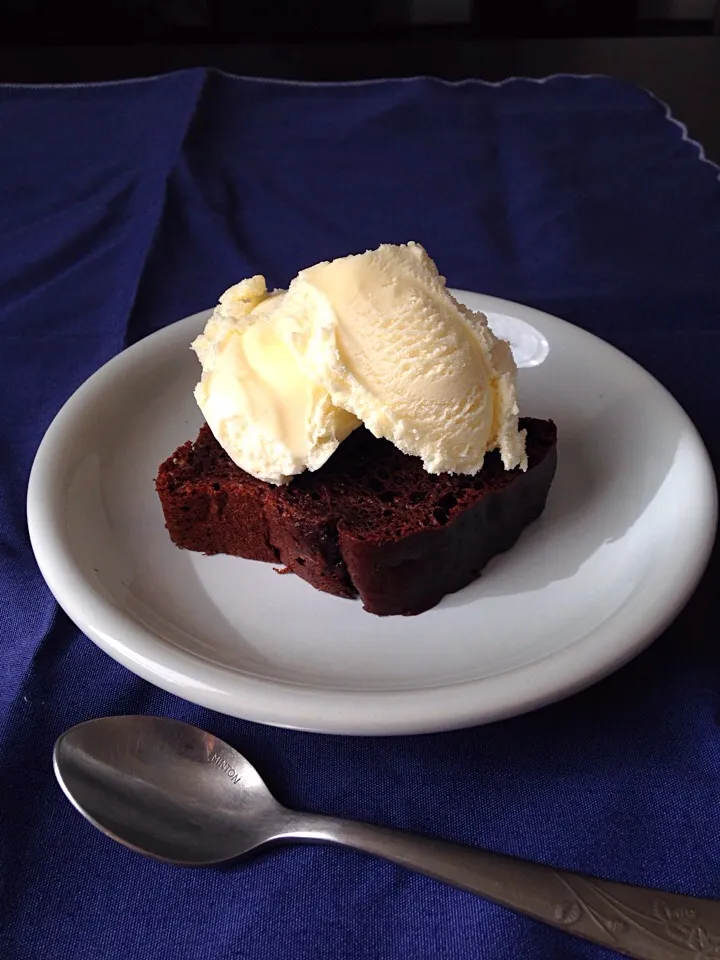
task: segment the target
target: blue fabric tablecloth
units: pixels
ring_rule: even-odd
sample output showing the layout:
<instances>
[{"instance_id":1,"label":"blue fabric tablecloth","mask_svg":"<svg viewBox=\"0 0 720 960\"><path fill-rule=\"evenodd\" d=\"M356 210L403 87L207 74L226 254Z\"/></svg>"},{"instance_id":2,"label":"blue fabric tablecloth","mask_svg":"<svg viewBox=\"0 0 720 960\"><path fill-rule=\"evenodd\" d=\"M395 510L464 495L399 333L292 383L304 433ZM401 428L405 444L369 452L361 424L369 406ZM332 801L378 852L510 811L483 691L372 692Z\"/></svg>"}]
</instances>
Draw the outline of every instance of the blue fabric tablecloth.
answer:
<instances>
[{"instance_id":1,"label":"blue fabric tablecloth","mask_svg":"<svg viewBox=\"0 0 720 960\"><path fill-rule=\"evenodd\" d=\"M104 838L75 813L56 787L50 760L53 741L66 727L92 716L125 712L162 713L196 723L241 747L261 770L278 771L272 785L288 805L411 829L632 882L720 898L720 645L714 572L669 632L628 667L589 691L536 713L487 727L443 735L380 739L342 738L271 729L210 713L155 689L111 661L75 629L54 602L34 565L24 519L25 488L34 452L54 413L77 386L113 354L154 329L212 304L226 286L257 271L281 286L303 265L388 242L421 241L452 284L526 302L597 332L638 359L674 392L698 424L714 456L720 455L720 190L717 171L649 94L609 79L560 77L543 82L447 84L425 79L336 86L257 82L193 70L149 81L75 88L0 88L0 956L4 960L276 960L366 958L517 960L610 957L605 952L453 889L354 853L319 847L284 848L229 868L190 872L147 861Z\"/></svg>"}]
</instances>

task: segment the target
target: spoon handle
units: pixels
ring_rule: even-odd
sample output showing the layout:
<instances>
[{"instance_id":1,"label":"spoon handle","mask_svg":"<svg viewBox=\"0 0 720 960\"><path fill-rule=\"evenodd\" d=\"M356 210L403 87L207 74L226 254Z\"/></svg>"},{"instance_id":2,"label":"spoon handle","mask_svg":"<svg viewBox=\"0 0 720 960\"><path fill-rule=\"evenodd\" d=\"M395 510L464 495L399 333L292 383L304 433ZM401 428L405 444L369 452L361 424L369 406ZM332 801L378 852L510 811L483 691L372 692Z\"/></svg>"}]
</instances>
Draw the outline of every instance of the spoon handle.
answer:
<instances>
[{"instance_id":1,"label":"spoon handle","mask_svg":"<svg viewBox=\"0 0 720 960\"><path fill-rule=\"evenodd\" d=\"M586 876L488 851L357 822L301 814L292 819L287 834L287 839L325 841L355 848L477 894L489 900L571 933L641 960L687 960L702 957L720 957L720 902L648 889Z\"/></svg>"}]
</instances>

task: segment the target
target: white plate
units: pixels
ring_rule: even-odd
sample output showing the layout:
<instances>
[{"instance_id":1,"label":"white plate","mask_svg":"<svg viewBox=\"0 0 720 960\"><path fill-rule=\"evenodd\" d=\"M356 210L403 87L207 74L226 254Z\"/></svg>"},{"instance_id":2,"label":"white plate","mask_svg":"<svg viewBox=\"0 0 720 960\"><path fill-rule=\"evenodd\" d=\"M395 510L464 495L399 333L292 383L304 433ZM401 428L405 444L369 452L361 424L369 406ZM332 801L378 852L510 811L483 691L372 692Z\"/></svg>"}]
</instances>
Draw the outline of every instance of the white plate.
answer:
<instances>
[{"instance_id":1,"label":"white plate","mask_svg":"<svg viewBox=\"0 0 720 960\"><path fill-rule=\"evenodd\" d=\"M92 641L136 674L181 697L224 713L276 725L343 734L387 734L428 732L487 722L525 711L582 688L626 662L664 629L688 599L708 559L716 522L716 489L707 453L692 423L671 396L643 369L606 343L565 322L526 307L476 294L457 292L472 308L484 310L520 354L520 405L526 414L556 420L559 430L558 471L545 512L510 552L493 560L479 580L418 617L377 618L362 611L360 603L323 595L295 576L279 577L269 565L225 557L210 558L176 549L167 536L153 482L158 465L181 443L195 436L202 420L191 395L199 365L187 346L206 321L207 313L187 318L143 340L108 363L78 390L56 417L38 450L28 489L28 526L39 566L58 602Z\"/></svg>"}]
</instances>

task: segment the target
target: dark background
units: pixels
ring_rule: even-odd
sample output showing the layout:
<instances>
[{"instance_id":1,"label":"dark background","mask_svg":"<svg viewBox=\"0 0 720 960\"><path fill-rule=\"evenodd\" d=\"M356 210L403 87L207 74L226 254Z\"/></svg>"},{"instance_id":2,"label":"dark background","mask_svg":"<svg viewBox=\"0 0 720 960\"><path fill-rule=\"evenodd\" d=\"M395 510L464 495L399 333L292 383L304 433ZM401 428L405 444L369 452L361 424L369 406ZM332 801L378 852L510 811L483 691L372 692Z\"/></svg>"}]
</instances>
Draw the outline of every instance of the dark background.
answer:
<instances>
[{"instance_id":1,"label":"dark background","mask_svg":"<svg viewBox=\"0 0 720 960\"><path fill-rule=\"evenodd\" d=\"M90 44L179 43L316 42L320 40L459 40L511 37L582 37L710 35L720 29L719 3L708 0L444 0L244 0L13 0L0 0L0 43L86 43Z\"/></svg>"}]
</instances>

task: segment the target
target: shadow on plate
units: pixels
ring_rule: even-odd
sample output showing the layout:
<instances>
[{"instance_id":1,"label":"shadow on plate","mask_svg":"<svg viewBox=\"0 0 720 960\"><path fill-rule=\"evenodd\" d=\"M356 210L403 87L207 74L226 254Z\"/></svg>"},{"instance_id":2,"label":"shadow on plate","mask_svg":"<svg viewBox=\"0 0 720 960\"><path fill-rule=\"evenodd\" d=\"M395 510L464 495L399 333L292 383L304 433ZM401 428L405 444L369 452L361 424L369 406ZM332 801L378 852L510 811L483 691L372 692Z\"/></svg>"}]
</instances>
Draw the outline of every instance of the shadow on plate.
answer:
<instances>
[{"instance_id":1,"label":"shadow on plate","mask_svg":"<svg viewBox=\"0 0 720 960\"><path fill-rule=\"evenodd\" d=\"M634 407L627 397L607 404L593 419L563 429L563 422L558 423L558 468L543 516L526 530L512 549L491 561L478 581L442 600L445 606L461 606L488 597L540 590L553 582L569 578L606 543L621 540L648 508L672 468L685 425L680 417L663 418L646 407ZM510 563L518 569L513 577L504 576Z\"/></svg>"}]
</instances>

